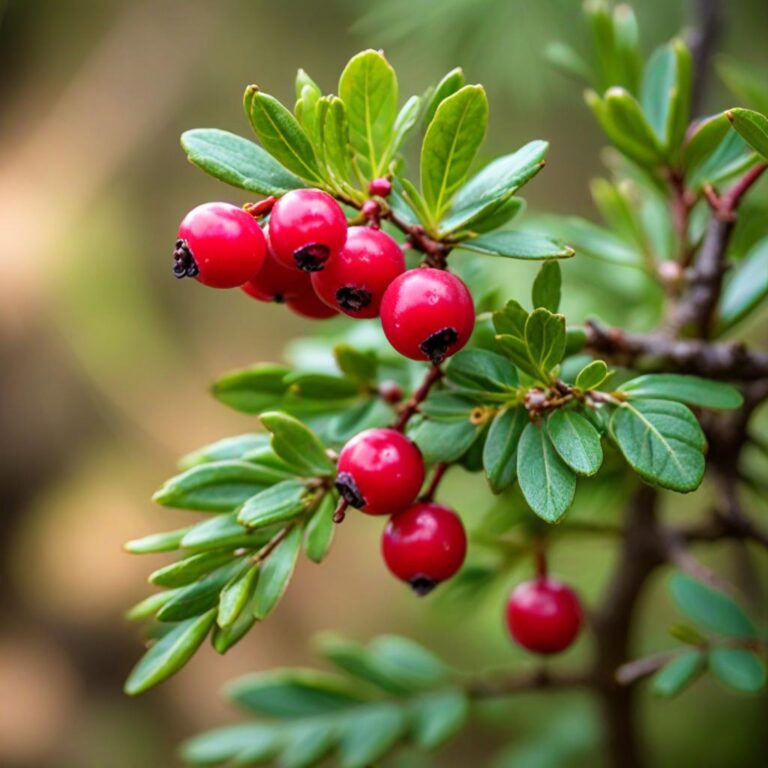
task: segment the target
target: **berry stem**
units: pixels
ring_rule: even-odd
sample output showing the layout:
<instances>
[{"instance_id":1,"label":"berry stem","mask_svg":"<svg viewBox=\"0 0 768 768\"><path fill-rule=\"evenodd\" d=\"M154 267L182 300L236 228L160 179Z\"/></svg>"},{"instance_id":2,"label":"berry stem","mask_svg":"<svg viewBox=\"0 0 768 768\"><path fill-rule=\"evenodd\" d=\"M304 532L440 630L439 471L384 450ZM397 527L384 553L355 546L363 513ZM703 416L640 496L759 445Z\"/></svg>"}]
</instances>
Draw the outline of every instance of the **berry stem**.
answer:
<instances>
[{"instance_id":1,"label":"berry stem","mask_svg":"<svg viewBox=\"0 0 768 768\"><path fill-rule=\"evenodd\" d=\"M332 518L334 523L339 524L344 521L346 515L346 511L349 505L348 501L342 497L341 499L340 499Z\"/></svg>"},{"instance_id":2,"label":"berry stem","mask_svg":"<svg viewBox=\"0 0 768 768\"><path fill-rule=\"evenodd\" d=\"M428 502L432 501L447 470L450 465L448 462L441 462L435 465L431 479L427 489L421 497L421 501Z\"/></svg>"},{"instance_id":3,"label":"berry stem","mask_svg":"<svg viewBox=\"0 0 768 768\"><path fill-rule=\"evenodd\" d=\"M419 406L427 397L433 385L439 381L443 376L443 372L439 365L432 365L422 384L412 395L403 407L398 418L391 428L403 432L410 419L418 410Z\"/></svg>"},{"instance_id":4,"label":"berry stem","mask_svg":"<svg viewBox=\"0 0 768 768\"><path fill-rule=\"evenodd\" d=\"M548 574L548 568L545 541L541 538L536 538L534 545L536 573L537 577L542 580L546 579Z\"/></svg>"}]
</instances>

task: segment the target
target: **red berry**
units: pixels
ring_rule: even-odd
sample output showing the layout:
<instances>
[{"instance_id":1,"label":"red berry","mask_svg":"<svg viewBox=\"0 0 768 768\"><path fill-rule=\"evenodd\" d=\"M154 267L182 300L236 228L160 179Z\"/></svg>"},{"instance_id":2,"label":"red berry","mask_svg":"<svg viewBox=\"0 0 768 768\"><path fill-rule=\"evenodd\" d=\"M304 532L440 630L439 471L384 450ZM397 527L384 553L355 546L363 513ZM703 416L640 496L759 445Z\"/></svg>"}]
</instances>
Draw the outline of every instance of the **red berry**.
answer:
<instances>
[{"instance_id":1,"label":"red berry","mask_svg":"<svg viewBox=\"0 0 768 768\"><path fill-rule=\"evenodd\" d=\"M260 301L281 303L297 297L301 294L306 292L310 286L310 277L306 273L284 267L275 257L271 247L267 232L267 254L261 269L242 288L247 294Z\"/></svg>"},{"instance_id":2,"label":"red berry","mask_svg":"<svg viewBox=\"0 0 768 768\"><path fill-rule=\"evenodd\" d=\"M321 271L328 260L336 256L344 245L347 235L347 223L343 211L333 197L322 191L314 189L298 189L287 193L275 203L272 209L269 224L271 244L276 257L286 267L310 272Z\"/></svg>"},{"instance_id":3,"label":"red berry","mask_svg":"<svg viewBox=\"0 0 768 768\"><path fill-rule=\"evenodd\" d=\"M407 582L418 595L425 595L441 582L453 576L461 567L465 558L467 546L466 534L461 519L453 510L432 502L416 504L392 516L383 533L382 542L382 552L389 570L398 578Z\"/></svg>"},{"instance_id":4,"label":"red berry","mask_svg":"<svg viewBox=\"0 0 768 768\"><path fill-rule=\"evenodd\" d=\"M296 314L312 319L326 319L338 315L337 311L329 307L322 301L317 296L313 289L309 280L306 285L299 294L286 300L286 306Z\"/></svg>"},{"instance_id":5,"label":"red berry","mask_svg":"<svg viewBox=\"0 0 768 768\"><path fill-rule=\"evenodd\" d=\"M372 180L369 185L369 194L374 195L372 196L387 197L391 193L392 185L388 178L381 177Z\"/></svg>"},{"instance_id":6,"label":"red berry","mask_svg":"<svg viewBox=\"0 0 768 768\"><path fill-rule=\"evenodd\" d=\"M218 288L233 288L241 286L258 272L264 261L266 253L266 242L258 223L242 209L226 203L213 202L197 206L185 216L179 228L174 255L173 272L177 278L196 277L198 281L208 286Z\"/></svg>"},{"instance_id":7,"label":"red berry","mask_svg":"<svg viewBox=\"0 0 768 768\"><path fill-rule=\"evenodd\" d=\"M394 239L384 232L367 227L349 227L346 244L337 257L328 263L323 271L312 274L311 279L316 292L324 302L350 316L358 318L371 318L378 315L382 297L389 284L399 275L405 271L405 260L402 252Z\"/></svg>"},{"instance_id":8,"label":"red berry","mask_svg":"<svg viewBox=\"0 0 768 768\"><path fill-rule=\"evenodd\" d=\"M421 489L425 472L422 456L417 446L400 432L387 428L375 428L361 432L346 444L339 455L336 485L340 493L350 505L372 515L390 514L402 509L412 503Z\"/></svg>"},{"instance_id":9,"label":"red berry","mask_svg":"<svg viewBox=\"0 0 768 768\"><path fill-rule=\"evenodd\" d=\"M417 360L430 360L434 363L438 363L459 350L467 343L474 327L475 315L472 297L466 285L456 276L445 271L429 268L418 268L404 273L393 281L387 289L381 303L381 319L384 332L391 345L404 356Z\"/></svg>"},{"instance_id":10,"label":"red berry","mask_svg":"<svg viewBox=\"0 0 768 768\"><path fill-rule=\"evenodd\" d=\"M569 647L577 637L582 623L582 613L579 600L573 590L561 583L548 578L541 577L520 584L514 589L508 601L506 618L509 630L514 640L522 647L532 652L545 655L558 653Z\"/></svg>"}]
</instances>

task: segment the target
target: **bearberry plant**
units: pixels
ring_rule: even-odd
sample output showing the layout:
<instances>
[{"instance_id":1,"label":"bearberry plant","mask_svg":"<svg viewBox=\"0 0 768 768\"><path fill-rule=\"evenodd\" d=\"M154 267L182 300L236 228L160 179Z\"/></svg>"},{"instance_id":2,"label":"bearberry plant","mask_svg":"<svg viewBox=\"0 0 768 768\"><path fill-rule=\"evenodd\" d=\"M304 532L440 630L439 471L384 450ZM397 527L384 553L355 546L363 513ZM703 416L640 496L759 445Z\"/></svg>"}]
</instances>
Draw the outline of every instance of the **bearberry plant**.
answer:
<instances>
[{"instance_id":1,"label":"bearberry plant","mask_svg":"<svg viewBox=\"0 0 768 768\"><path fill-rule=\"evenodd\" d=\"M255 719L200 735L184 746L184 760L199 765L370 766L404 740L431 750L462 728L476 700L539 688L586 687L602 703L610 761L625 768L641 764L632 709L636 682L651 675L658 694L675 696L706 672L737 691L756 691L765 685L765 643L730 583L694 558L692 544L736 540L768 545L768 534L754 521L746 495L760 483L742 455L747 444L764 445L752 428L756 411L768 396L768 357L735 338L739 326L768 296L768 211L744 202L768 163L768 117L739 107L699 119L693 102L700 52L677 39L642 58L633 12L592 2L585 14L593 34L593 61L559 43L552 57L588 85L586 100L610 143L610 176L591 185L603 225L568 217L538 217L539 234L515 223L525 204L517 193L543 169L548 145L538 139L475 170L489 115L485 90L454 69L423 95L400 99L396 74L382 53L368 49L349 60L332 95L299 70L293 111L253 84L246 89L243 106L259 144L219 129L190 130L181 139L190 162L222 181L261 198L240 208L219 202L202 204L183 218L174 252L173 274L216 288L240 288L256 301L279 303L308 318L349 317L315 342L312 364L257 364L222 376L211 391L222 404L255 417L254 432L223 439L182 458L181 470L154 495L157 503L205 514L185 527L128 543L130 553L175 552L177 559L149 576L159 590L129 611L131 619L150 620L149 647L125 683L128 694L141 694L179 671L207 638L223 654L277 608L300 556L321 564L349 513L385 517L380 554L392 574L419 596L446 590L473 603L494 584L505 583L511 597L495 609L507 622L510 640L541 659L557 654L588 634L596 651L585 669L527 667L486 677L476 664L460 672L409 640L386 635L363 646L332 636L320 646L339 674L290 670L254 674L231 685L228 695ZM561 315L561 260L575 256L622 295L627 281L642 281L657 290L651 331L636 333L591 319L580 325ZM615 537L618 556L601 603L584 607L574 587L550 576L549 543L584 531ZM689 623L673 629L678 644L658 656L632 661L629 641L635 604L649 575L661 567L674 569L670 592ZM440 480L456 466L499 496L493 511L453 509L440 500ZM716 501L685 526L662 518L658 499L695 491L708 476ZM501 296L492 271L498 258L524 260L536 273L531 296ZM605 486L627 494L626 508L568 515L578 493L584 510ZM530 580L510 584L510 568L530 555ZM408 141L420 147L418 169L402 154Z\"/></svg>"}]
</instances>

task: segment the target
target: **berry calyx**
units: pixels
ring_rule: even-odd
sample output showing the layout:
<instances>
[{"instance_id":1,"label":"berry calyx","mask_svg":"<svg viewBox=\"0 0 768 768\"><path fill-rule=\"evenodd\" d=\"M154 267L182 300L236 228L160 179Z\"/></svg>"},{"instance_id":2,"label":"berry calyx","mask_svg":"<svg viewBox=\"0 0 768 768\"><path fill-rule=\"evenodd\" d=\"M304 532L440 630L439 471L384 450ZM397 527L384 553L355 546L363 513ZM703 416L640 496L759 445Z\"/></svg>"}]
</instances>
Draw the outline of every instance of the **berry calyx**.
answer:
<instances>
[{"instance_id":1,"label":"berry calyx","mask_svg":"<svg viewBox=\"0 0 768 768\"><path fill-rule=\"evenodd\" d=\"M392 185L390 180L384 177L380 177L372 180L369 184L368 190L370 195L386 198L390 195L392 189Z\"/></svg>"},{"instance_id":2,"label":"berry calyx","mask_svg":"<svg viewBox=\"0 0 768 768\"><path fill-rule=\"evenodd\" d=\"M422 486L425 474L423 459L417 446L408 438L398 431L388 428L374 428L362 432L350 440L341 451L338 457L336 486L343 497L350 505L372 515L391 514L406 507L414 501Z\"/></svg>"},{"instance_id":3,"label":"berry calyx","mask_svg":"<svg viewBox=\"0 0 768 768\"><path fill-rule=\"evenodd\" d=\"M346 244L335 259L328 263L323 271L312 274L311 281L318 296L330 306L350 316L358 318L371 318L378 315L384 292L393 280L405 271L405 260L402 252L395 240L383 231L366 227L349 227Z\"/></svg>"},{"instance_id":4,"label":"berry calyx","mask_svg":"<svg viewBox=\"0 0 768 768\"><path fill-rule=\"evenodd\" d=\"M534 653L545 655L558 653L569 647L579 634L582 622L582 612L579 600L574 591L564 584L547 577L541 577L519 584L513 591L507 604L506 615L508 628L512 637L517 644Z\"/></svg>"},{"instance_id":5,"label":"berry calyx","mask_svg":"<svg viewBox=\"0 0 768 768\"><path fill-rule=\"evenodd\" d=\"M475 315L472 297L466 285L456 276L446 271L430 268L418 268L404 273L390 284L385 293L381 305L381 319L384 332L391 345L404 356L417 360L429 360L436 364L458 351L467 343L474 327Z\"/></svg>"},{"instance_id":6,"label":"berry calyx","mask_svg":"<svg viewBox=\"0 0 768 768\"><path fill-rule=\"evenodd\" d=\"M307 318L320 320L330 318L338 315L338 312L324 303L316 294L313 289L310 281L307 281L305 285L298 294L286 299L285 304L290 310L299 315Z\"/></svg>"},{"instance_id":7,"label":"berry calyx","mask_svg":"<svg viewBox=\"0 0 768 768\"><path fill-rule=\"evenodd\" d=\"M272 209L269 224L271 244L276 257L285 267L310 272L322 271L328 260L336 256L344 245L347 235L346 217L335 199L323 191L314 189L297 189L287 193L275 203Z\"/></svg>"},{"instance_id":8,"label":"berry calyx","mask_svg":"<svg viewBox=\"0 0 768 768\"><path fill-rule=\"evenodd\" d=\"M422 502L414 505L392 516L383 533L382 540L382 553L389 570L398 578L408 583L419 596L427 595L441 582L453 576L461 567L466 556L467 542L465 530L460 517L451 508L432 502Z\"/></svg>"},{"instance_id":9,"label":"berry calyx","mask_svg":"<svg viewBox=\"0 0 768 768\"><path fill-rule=\"evenodd\" d=\"M243 291L252 297L260 301L282 303L298 297L311 289L309 275L294 269L289 269L284 266L276 259L269 241L269 235L267 232L267 253L263 265L256 274L246 283L242 287Z\"/></svg>"},{"instance_id":10,"label":"berry calyx","mask_svg":"<svg viewBox=\"0 0 768 768\"><path fill-rule=\"evenodd\" d=\"M177 278L194 277L202 284L217 288L239 288L260 270L266 255L266 241L258 223L247 213L240 208L226 203L213 202L200 205L190 211L181 222L173 255L174 259L173 272Z\"/></svg>"}]
</instances>

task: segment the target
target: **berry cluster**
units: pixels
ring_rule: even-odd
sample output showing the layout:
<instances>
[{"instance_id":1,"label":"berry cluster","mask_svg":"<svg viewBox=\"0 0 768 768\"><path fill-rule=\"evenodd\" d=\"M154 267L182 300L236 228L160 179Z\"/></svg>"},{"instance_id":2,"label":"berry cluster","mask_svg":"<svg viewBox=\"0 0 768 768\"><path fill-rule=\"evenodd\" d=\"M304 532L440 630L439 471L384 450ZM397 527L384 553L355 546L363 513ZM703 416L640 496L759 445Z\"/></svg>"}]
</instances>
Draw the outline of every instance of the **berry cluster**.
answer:
<instances>
[{"instance_id":1,"label":"berry cluster","mask_svg":"<svg viewBox=\"0 0 768 768\"><path fill-rule=\"evenodd\" d=\"M339 456L336 486L347 503L369 515L391 515L382 535L382 554L389 569L397 578L408 583L417 594L424 595L455 574L463 564L467 547L466 533L460 518L452 509L430 501L416 501L425 477L424 462L417 446L398 430L386 428L364 430L345 445Z\"/></svg>"},{"instance_id":2,"label":"berry cluster","mask_svg":"<svg viewBox=\"0 0 768 768\"><path fill-rule=\"evenodd\" d=\"M465 346L474 328L475 315L472 297L464 282L448 271L425 266L407 271L403 251L396 241L379 227L382 200L391 193L391 183L383 178L370 182L370 198L360 209L367 226L351 226L336 199L318 189L300 189L243 209L224 203L207 203L192 210L181 223L174 253L174 275L194 277L201 283L216 288L239 288L258 301L283 303L300 315L321 320L342 313L354 318L380 318L385 335L397 352L411 359L439 363ZM423 596L459 571L466 557L467 539L461 519L452 509L432 501L431 496L418 498L426 475L420 449L397 428L373 428L356 435L340 450L336 486L345 503L370 515L389 515L380 546L389 571ZM537 579L517 585L507 604L507 625L514 641L533 653L552 654L567 649L577 637L582 623L579 600L570 588L541 574ZM262 228L256 219L269 217Z\"/></svg>"},{"instance_id":3,"label":"berry cluster","mask_svg":"<svg viewBox=\"0 0 768 768\"><path fill-rule=\"evenodd\" d=\"M402 249L391 236L379 228L380 202L392 191L389 180L382 178L373 180L368 188L372 197L362 207L362 216L371 226L350 226L337 200L318 189L295 189L280 198L242 209L225 203L208 203L191 210L181 223L174 253L174 274L178 277L193 277L203 284L217 288L242 288L248 295L260 301L285 303L291 310L308 318L323 319L342 313L354 318L380 317L384 333L394 348L407 358L438 363L467 344L474 326L475 314L471 295L464 282L449 272L428 267L407 270ZM254 218L268 216L263 229Z\"/></svg>"}]
</instances>

